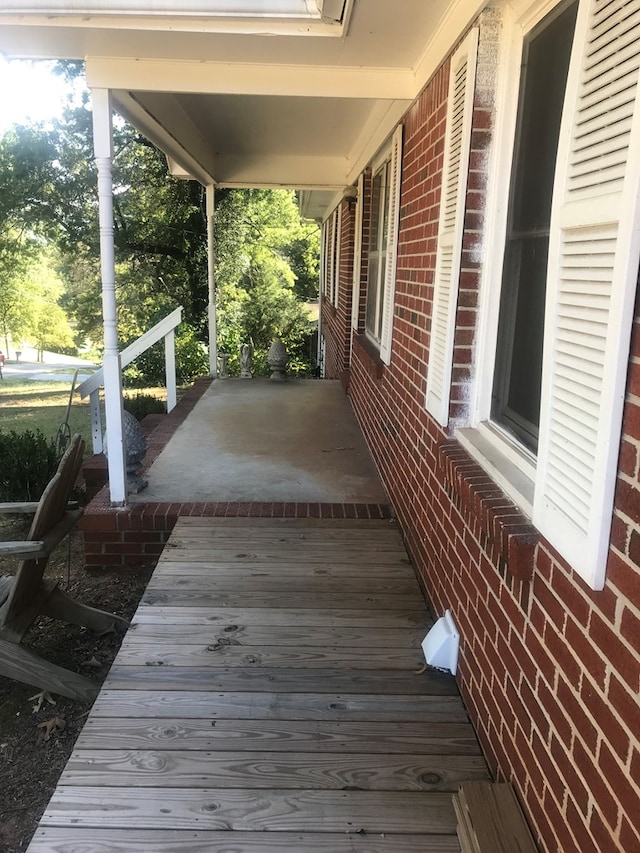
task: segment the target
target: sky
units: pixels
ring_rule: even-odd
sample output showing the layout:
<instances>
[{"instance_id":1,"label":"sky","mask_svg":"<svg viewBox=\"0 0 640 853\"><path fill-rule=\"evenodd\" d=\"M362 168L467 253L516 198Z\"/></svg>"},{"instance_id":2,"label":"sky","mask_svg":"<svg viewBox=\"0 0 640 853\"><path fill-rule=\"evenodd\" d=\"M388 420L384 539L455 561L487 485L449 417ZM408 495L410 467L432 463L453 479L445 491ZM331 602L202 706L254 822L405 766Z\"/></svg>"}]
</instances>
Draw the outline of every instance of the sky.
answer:
<instances>
[{"instance_id":1,"label":"sky","mask_svg":"<svg viewBox=\"0 0 640 853\"><path fill-rule=\"evenodd\" d=\"M7 61L0 56L0 134L16 123L24 123L28 121L45 121L60 114L64 105L66 96L69 91L68 84L60 77L53 74L51 70L53 63L47 62Z\"/></svg>"}]
</instances>

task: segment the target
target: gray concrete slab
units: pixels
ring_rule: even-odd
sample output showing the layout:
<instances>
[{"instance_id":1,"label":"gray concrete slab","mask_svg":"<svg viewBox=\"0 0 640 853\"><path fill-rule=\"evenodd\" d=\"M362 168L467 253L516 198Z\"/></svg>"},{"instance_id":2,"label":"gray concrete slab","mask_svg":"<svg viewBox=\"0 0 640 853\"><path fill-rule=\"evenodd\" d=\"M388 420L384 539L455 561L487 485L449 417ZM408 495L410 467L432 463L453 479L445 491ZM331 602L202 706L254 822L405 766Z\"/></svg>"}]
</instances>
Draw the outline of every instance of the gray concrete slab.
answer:
<instances>
[{"instance_id":1,"label":"gray concrete slab","mask_svg":"<svg viewBox=\"0 0 640 853\"><path fill-rule=\"evenodd\" d=\"M339 382L315 380L291 380L285 383L273 383L266 379L214 381L147 472L149 487L136 496L131 496L131 502L234 501L279 501L349 503L387 503L387 498L350 405Z\"/></svg>"}]
</instances>

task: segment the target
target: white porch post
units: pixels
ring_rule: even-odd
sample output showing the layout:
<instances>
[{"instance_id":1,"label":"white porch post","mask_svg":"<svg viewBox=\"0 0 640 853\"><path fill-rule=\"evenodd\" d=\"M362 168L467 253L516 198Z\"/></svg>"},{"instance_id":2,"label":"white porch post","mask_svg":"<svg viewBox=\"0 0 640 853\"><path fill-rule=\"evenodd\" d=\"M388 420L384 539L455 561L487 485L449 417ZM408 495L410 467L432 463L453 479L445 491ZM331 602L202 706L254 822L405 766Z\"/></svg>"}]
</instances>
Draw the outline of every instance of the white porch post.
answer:
<instances>
[{"instance_id":1,"label":"white porch post","mask_svg":"<svg viewBox=\"0 0 640 853\"><path fill-rule=\"evenodd\" d=\"M108 470L111 503L115 506L124 506L126 502L126 474L123 429L122 386L116 312L114 240L113 213L112 163L113 152L111 103L110 92L106 89L92 89L94 149L98 174L99 215L104 341L104 355L103 370L105 393L106 425L108 437Z\"/></svg>"},{"instance_id":2,"label":"white porch post","mask_svg":"<svg viewBox=\"0 0 640 853\"><path fill-rule=\"evenodd\" d=\"M214 245L215 204L214 200L215 186L209 183L206 187L206 205L208 249L208 311L210 376L217 378L217 324L215 299L216 295Z\"/></svg>"}]
</instances>

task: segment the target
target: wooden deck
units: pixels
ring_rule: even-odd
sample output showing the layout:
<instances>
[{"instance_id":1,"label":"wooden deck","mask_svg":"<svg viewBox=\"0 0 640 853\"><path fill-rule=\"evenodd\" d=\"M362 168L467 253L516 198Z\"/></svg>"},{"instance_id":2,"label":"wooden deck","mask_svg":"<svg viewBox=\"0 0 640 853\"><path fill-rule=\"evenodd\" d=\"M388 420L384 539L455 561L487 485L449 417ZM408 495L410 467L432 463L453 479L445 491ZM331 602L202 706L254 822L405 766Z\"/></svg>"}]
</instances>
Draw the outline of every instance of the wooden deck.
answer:
<instances>
[{"instance_id":1,"label":"wooden deck","mask_svg":"<svg viewBox=\"0 0 640 853\"><path fill-rule=\"evenodd\" d=\"M488 779L486 766L452 677L434 672L416 674L423 660L420 644L428 626L427 610L397 529L389 521L220 519L182 518L176 526L121 649L30 846L29 853L149 853L267 853L452 853L459 850L452 796L461 781Z\"/></svg>"}]
</instances>

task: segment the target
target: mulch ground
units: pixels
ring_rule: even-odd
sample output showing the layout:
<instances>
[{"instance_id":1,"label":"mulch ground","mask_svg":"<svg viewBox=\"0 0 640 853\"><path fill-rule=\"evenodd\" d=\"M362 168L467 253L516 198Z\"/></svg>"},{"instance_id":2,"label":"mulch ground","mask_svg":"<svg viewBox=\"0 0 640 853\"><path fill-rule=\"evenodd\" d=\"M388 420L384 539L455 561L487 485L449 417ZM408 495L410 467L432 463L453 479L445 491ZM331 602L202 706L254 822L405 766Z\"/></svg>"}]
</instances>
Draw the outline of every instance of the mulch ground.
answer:
<instances>
[{"instance_id":1,"label":"mulch ground","mask_svg":"<svg viewBox=\"0 0 640 853\"><path fill-rule=\"evenodd\" d=\"M5 853L20 853L26 849L88 715L92 703L83 703L54 695L55 705L45 701L39 709L32 698L40 689L0 677L0 852ZM76 532L72 535L70 570L67 566L68 546L64 543L52 554L46 576L59 577L62 588L81 601L130 619L151 575L152 567L124 570L120 572L89 572L85 565L81 534ZM120 646L122 635L109 634L99 637L85 629L43 618L32 627L24 642L49 661L85 675L101 684ZM24 538L24 531L14 522L2 521L0 525L0 541ZM16 560L0 557L0 575L15 572Z\"/></svg>"}]
</instances>

